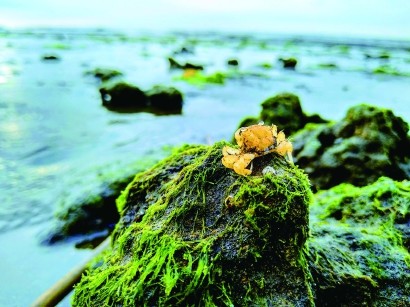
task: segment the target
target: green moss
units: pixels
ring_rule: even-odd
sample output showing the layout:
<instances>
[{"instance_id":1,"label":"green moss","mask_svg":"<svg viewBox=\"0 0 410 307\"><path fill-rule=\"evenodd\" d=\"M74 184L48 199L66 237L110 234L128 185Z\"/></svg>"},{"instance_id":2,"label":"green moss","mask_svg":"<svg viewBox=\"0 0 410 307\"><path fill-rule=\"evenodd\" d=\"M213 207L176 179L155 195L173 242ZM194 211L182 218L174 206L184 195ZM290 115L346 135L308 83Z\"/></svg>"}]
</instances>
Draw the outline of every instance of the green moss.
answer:
<instances>
[{"instance_id":1,"label":"green moss","mask_svg":"<svg viewBox=\"0 0 410 307\"><path fill-rule=\"evenodd\" d=\"M332 63L320 63L319 65L318 63L318 68L324 69L328 69L333 70L338 68L338 66L336 64Z\"/></svg>"},{"instance_id":2,"label":"green moss","mask_svg":"<svg viewBox=\"0 0 410 307\"><path fill-rule=\"evenodd\" d=\"M410 77L410 73L402 72L394 68L389 66L384 65L378 67L373 70L373 73L376 74L390 75L395 76Z\"/></svg>"},{"instance_id":3,"label":"green moss","mask_svg":"<svg viewBox=\"0 0 410 307\"><path fill-rule=\"evenodd\" d=\"M178 80L187 82L193 85L199 86L201 87L206 85L207 84L217 84L221 85L225 84L226 74L221 72L216 72L208 75L204 74L200 71L194 70L190 70L185 72L182 76L174 77L174 80Z\"/></svg>"},{"instance_id":4,"label":"green moss","mask_svg":"<svg viewBox=\"0 0 410 307\"><path fill-rule=\"evenodd\" d=\"M264 63L262 63L257 66L265 69L270 69L274 67L274 65L270 63L266 62Z\"/></svg>"},{"instance_id":5,"label":"green moss","mask_svg":"<svg viewBox=\"0 0 410 307\"><path fill-rule=\"evenodd\" d=\"M313 298L309 284L310 274L302 264L306 262L303 247L308 235L307 220L307 208L311 198L308 180L299 169L287 163L282 157L272 154L254 160L254 176L242 177L221 165L221 149L228 143L220 142L211 147L203 146L189 146L183 148L145 172L137 175L117 201L121 219L113 235L113 250L104 259L103 265L88 272L76 288L73 304L79 306L91 304L133 306L208 306L289 305L312 305ZM274 167L278 175L261 175L262 169L268 165Z\"/></svg>"},{"instance_id":6,"label":"green moss","mask_svg":"<svg viewBox=\"0 0 410 307\"><path fill-rule=\"evenodd\" d=\"M72 48L68 45L60 42L56 42L54 43L50 43L45 45L45 47L49 49L62 50L67 50Z\"/></svg>"}]
</instances>

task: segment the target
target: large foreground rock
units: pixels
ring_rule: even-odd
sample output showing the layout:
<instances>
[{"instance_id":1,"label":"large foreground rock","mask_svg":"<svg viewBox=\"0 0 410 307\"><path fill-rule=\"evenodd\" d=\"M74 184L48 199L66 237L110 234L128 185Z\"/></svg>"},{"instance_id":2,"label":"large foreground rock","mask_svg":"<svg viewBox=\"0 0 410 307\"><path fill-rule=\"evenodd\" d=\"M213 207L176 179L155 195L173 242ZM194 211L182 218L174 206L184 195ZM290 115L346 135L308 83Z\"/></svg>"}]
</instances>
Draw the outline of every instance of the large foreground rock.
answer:
<instances>
[{"instance_id":1,"label":"large foreground rock","mask_svg":"<svg viewBox=\"0 0 410 307\"><path fill-rule=\"evenodd\" d=\"M309 126L294 136L293 141L295 153L295 163L305 170L315 187L319 189L326 189L341 183L349 183L359 186L363 186L374 182L381 176L387 176L397 180L410 179L410 138L408 134L408 125L402 118L395 116L391 110L379 108L374 106L362 104L349 109L344 119L336 123Z\"/></svg>"},{"instance_id":2,"label":"large foreground rock","mask_svg":"<svg viewBox=\"0 0 410 307\"><path fill-rule=\"evenodd\" d=\"M254 160L253 176L242 177L221 165L221 149L226 143L220 142L211 147L201 146L184 147L149 170L138 174L117 201L121 217L113 236L111 249L94 261L76 288L73 300L73 306L97 305L108 306L382 306L410 306L409 230L410 218L410 181L398 182L384 176L372 185L361 187L343 184L312 196L306 176L296 167L287 163L282 157L271 154ZM310 221L310 235L309 239L308 218Z\"/></svg>"},{"instance_id":3,"label":"large foreground rock","mask_svg":"<svg viewBox=\"0 0 410 307\"><path fill-rule=\"evenodd\" d=\"M74 306L84 306L91 302L95 305L124 306L313 306L311 282L304 251L305 242L308 236L308 207L311 197L308 179L297 167L289 164L283 157L272 154L253 160L253 176L242 177L221 165L222 148L226 143L220 142L211 147L203 146L185 147L146 172L138 174L118 200L118 207L122 217L113 235L112 248L82 279L75 291L73 302ZM269 171L264 176L261 171L274 168L276 175Z\"/></svg>"}]
</instances>

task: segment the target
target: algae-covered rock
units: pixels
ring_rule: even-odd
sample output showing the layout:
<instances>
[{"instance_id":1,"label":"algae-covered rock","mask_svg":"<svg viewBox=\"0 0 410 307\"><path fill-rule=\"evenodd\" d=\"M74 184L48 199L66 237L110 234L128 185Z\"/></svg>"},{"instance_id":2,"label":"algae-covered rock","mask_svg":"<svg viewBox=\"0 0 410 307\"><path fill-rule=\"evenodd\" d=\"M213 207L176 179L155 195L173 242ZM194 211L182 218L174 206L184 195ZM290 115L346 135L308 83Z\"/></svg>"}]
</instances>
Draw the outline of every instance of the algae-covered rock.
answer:
<instances>
[{"instance_id":1,"label":"algae-covered rock","mask_svg":"<svg viewBox=\"0 0 410 307\"><path fill-rule=\"evenodd\" d=\"M239 128L248 125L248 123L255 124L262 121L266 124L276 124L280 130L284 130L285 134L292 134L301 129L308 123L325 123L326 121L316 114L308 115L303 112L300 101L298 96L291 93L280 93L261 102L262 110L258 118L256 117L250 117L246 118L240 123Z\"/></svg>"},{"instance_id":2,"label":"algae-covered rock","mask_svg":"<svg viewBox=\"0 0 410 307\"><path fill-rule=\"evenodd\" d=\"M312 236L309 240L309 264L315 284L316 304L320 306L410 306L410 265L409 242L410 208L410 181L396 182L389 178L383 177L373 184L362 188L346 184L342 184L331 189L317 194L310 212Z\"/></svg>"},{"instance_id":3,"label":"algae-covered rock","mask_svg":"<svg viewBox=\"0 0 410 307\"><path fill-rule=\"evenodd\" d=\"M91 268L76 287L73 302L73 306L95 305L146 306L313 306L313 298L310 286L310 275L306 264L304 245L308 235L308 207L311 197L308 179L298 168L290 164L281 156L271 154L255 159L253 165L253 176L240 176L221 165L222 147L228 143L220 142L211 147L205 146L184 147L146 172L138 174L116 202L122 217L113 235L112 251L106 254L100 266ZM276 175L261 173L268 166L275 169Z\"/></svg>"},{"instance_id":4,"label":"algae-covered rock","mask_svg":"<svg viewBox=\"0 0 410 307\"><path fill-rule=\"evenodd\" d=\"M294 136L293 141L296 163L307 172L312 183L319 189L326 189L344 182L362 186L375 182L381 176L387 176L397 180L410 179L410 138L408 134L408 124L402 118L395 116L391 110L376 107L363 104L349 109L344 119L336 123L309 126Z\"/></svg>"}]
</instances>

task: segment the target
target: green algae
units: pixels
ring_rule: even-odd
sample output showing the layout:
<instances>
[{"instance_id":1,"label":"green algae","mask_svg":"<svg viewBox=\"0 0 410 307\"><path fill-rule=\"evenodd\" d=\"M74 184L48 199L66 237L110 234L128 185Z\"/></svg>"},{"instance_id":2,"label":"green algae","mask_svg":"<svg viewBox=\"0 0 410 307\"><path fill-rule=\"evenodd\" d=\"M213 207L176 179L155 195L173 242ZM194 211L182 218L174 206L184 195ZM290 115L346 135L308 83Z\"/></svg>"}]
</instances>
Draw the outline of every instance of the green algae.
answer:
<instances>
[{"instance_id":1,"label":"green algae","mask_svg":"<svg viewBox=\"0 0 410 307\"><path fill-rule=\"evenodd\" d=\"M262 78L268 78L270 77L266 74L258 72L239 70L236 67L227 71L218 71L208 74L202 72L197 70L189 69L185 70L181 76L175 76L172 80L179 81L183 81L201 88L205 87L205 86L214 84L217 85L224 85L227 79L231 79L233 80L238 79L242 79L247 77Z\"/></svg>"},{"instance_id":2,"label":"green algae","mask_svg":"<svg viewBox=\"0 0 410 307\"><path fill-rule=\"evenodd\" d=\"M402 77L410 77L410 73L400 71L390 66L384 65L377 67L372 71L373 74L384 75L388 75Z\"/></svg>"},{"instance_id":3,"label":"green algae","mask_svg":"<svg viewBox=\"0 0 410 307\"><path fill-rule=\"evenodd\" d=\"M72 305L81 306L91 304L134 306L234 306L293 305L306 306L313 305L313 296L309 285L310 275L306 266L305 251L303 247L308 235L308 207L311 197L308 180L300 170L275 154L268 155L254 161L254 176L242 177L221 165L221 148L228 143L220 142L211 147L203 146L186 146L145 172L137 175L117 201L121 217L113 236L112 252L106 255L101 266L91 269L82 279L75 291ZM262 170L268 165L272 166L277 174L262 175Z\"/></svg>"},{"instance_id":4,"label":"green algae","mask_svg":"<svg viewBox=\"0 0 410 307\"><path fill-rule=\"evenodd\" d=\"M321 305L342 305L357 306L361 305L382 306L405 306L410 303L410 299L407 295L410 291L410 255L408 251L409 247L404 243L409 234L407 228L401 226L409 223L410 181L398 182L386 177L381 177L378 181L371 185L362 188L347 184L342 184L329 190L318 193L310 209L311 227L312 237L308 240L309 250L309 265L315 282L316 304Z\"/></svg>"},{"instance_id":5,"label":"green algae","mask_svg":"<svg viewBox=\"0 0 410 307\"><path fill-rule=\"evenodd\" d=\"M44 47L49 49L62 50L67 50L71 49L71 46L67 44L60 42L53 42L55 43L50 43L45 45Z\"/></svg>"},{"instance_id":6,"label":"green algae","mask_svg":"<svg viewBox=\"0 0 410 307\"><path fill-rule=\"evenodd\" d=\"M217 72L210 74L205 74L199 71L193 70L187 70L189 71L185 71L183 75L174 77L173 79L177 81L184 81L190 84L197 86L202 87L208 84L212 84L223 85L225 82L226 78L226 74L225 74L221 72Z\"/></svg>"}]
</instances>

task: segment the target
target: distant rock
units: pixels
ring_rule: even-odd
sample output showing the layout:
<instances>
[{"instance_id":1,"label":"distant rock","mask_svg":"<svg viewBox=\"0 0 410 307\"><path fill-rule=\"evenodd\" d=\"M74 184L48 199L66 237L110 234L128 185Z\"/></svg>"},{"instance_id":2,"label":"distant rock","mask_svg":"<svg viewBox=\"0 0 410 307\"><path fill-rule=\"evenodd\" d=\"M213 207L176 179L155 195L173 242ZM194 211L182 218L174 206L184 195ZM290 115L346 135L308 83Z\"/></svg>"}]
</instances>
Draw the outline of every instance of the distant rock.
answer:
<instances>
[{"instance_id":1,"label":"distant rock","mask_svg":"<svg viewBox=\"0 0 410 307\"><path fill-rule=\"evenodd\" d=\"M293 70L295 69L298 61L294 58L279 58L279 61L282 62L283 68Z\"/></svg>"},{"instance_id":2,"label":"distant rock","mask_svg":"<svg viewBox=\"0 0 410 307\"><path fill-rule=\"evenodd\" d=\"M149 112L157 114L179 114L182 112L183 100L183 96L181 92L173 87L159 86L155 86L151 89L145 92L133 85L123 82L118 82L116 83L106 84L100 88L100 92L103 106L113 111L124 112Z\"/></svg>"},{"instance_id":3,"label":"distant rock","mask_svg":"<svg viewBox=\"0 0 410 307\"><path fill-rule=\"evenodd\" d=\"M372 59L385 60L389 60L391 56L390 55L388 52L382 52L378 54L374 54L366 53L364 55L365 59Z\"/></svg>"},{"instance_id":4,"label":"distant rock","mask_svg":"<svg viewBox=\"0 0 410 307\"><path fill-rule=\"evenodd\" d=\"M135 86L125 82L121 82L108 84L102 86L99 90L101 95L103 107L104 106L107 108L112 110L125 111L135 111L142 110L148 106L148 100L146 94L142 90Z\"/></svg>"},{"instance_id":5,"label":"distant rock","mask_svg":"<svg viewBox=\"0 0 410 307\"><path fill-rule=\"evenodd\" d=\"M344 119L336 123L309 125L293 137L294 154L296 163L307 172L312 183L319 189L327 189L341 183L349 183L359 186L363 186L373 183L381 176L387 176L396 180L410 179L410 141L408 124L401 118L394 115L393 111L363 104L349 109Z\"/></svg>"},{"instance_id":6,"label":"distant rock","mask_svg":"<svg viewBox=\"0 0 410 307\"><path fill-rule=\"evenodd\" d=\"M189 62L182 64L178 62L173 58L169 57L168 59L169 63L171 69L182 69L184 70L189 69L198 70L202 70L205 68L201 65L195 64Z\"/></svg>"},{"instance_id":7,"label":"distant rock","mask_svg":"<svg viewBox=\"0 0 410 307\"><path fill-rule=\"evenodd\" d=\"M56 55L52 54L46 54L48 55L43 55L41 59L44 61L59 61L60 59L60 57Z\"/></svg>"},{"instance_id":8,"label":"distant rock","mask_svg":"<svg viewBox=\"0 0 410 307\"><path fill-rule=\"evenodd\" d=\"M308 115L303 112L300 101L298 96L291 93L280 93L263 101L261 105L263 107L259 117L249 117L245 119L240 123L239 127L249 126L247 124L256 124L260 122L264 122L264 124L276 124L280 130L283 130L288 135L292 134L301 129L308 123L324 123L328 121L316 114Z\"/></svg>"},{"instance_id":9,"label":"distant rock","mask_svg":"<svg viewBox=\"0 0 410 307\"><path fill-rule=\"evenodd\" d=\"M189 47L184 46L182 47L181 48L174 51L173 54L176 55L193 54L194 54L194 50L193 49Z\"/></svg>"},{"instance_id":10,"label":"distant rock","mask_svg":"<svg viewBox=\"0 0 410 307\"><path fill-rule=\"evenodd\" d=\"M276 125L287 134L292 134L301 129L308 123L321 123L328 122L316 114L310 115L305 114L302 109L299 97L291 93L280 93L262 102L262 110L260 114L261 120L266 124L274 124Z\"/></svg>"},{"instance_id":11,"label":"distant rock","mask_svg":"<svg viewBox=\"0 0 410 307\"><path fill-rule=\"evenodd\" d=\"M239 65L239 61L236 59L228 59L227 64L231 66L237 66Z\"/></svg>"},{"instance_id":12,"label":"distant rock","mask_svg":"<svg viewBox=\"0 0 410 307\"><path fill-rule=\"evenodd\" d=\"M183 96L180 91L173 87L158 86L154 86L153 88L146 92L148 99L148 103L150 108L151 108L157 112L161 112L169 114L170 113L180 114L182 112L183 102Z\"/></svg>"},{"instance_id":13,"label":"distant rock","mask_svg":"<svg viewBox=\"0 0 410 307\"><path fill-rule=\"evenodd\" d=\"M90 75L103 82L108 81L116 77L122 76L123 75L120 71L112 69L102 68L95 68L95 69L87 71L83 74L88 75Z\"/></svg>"}]
</instances>

